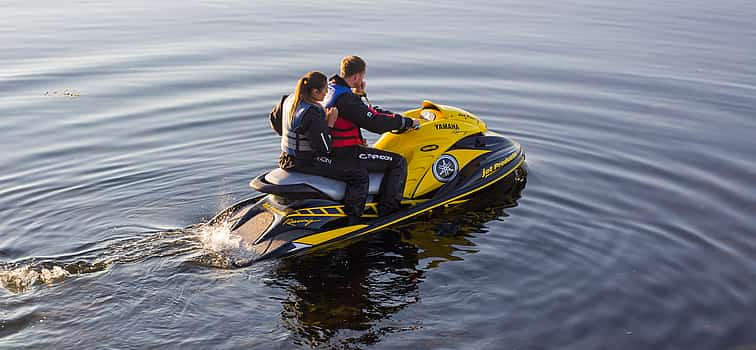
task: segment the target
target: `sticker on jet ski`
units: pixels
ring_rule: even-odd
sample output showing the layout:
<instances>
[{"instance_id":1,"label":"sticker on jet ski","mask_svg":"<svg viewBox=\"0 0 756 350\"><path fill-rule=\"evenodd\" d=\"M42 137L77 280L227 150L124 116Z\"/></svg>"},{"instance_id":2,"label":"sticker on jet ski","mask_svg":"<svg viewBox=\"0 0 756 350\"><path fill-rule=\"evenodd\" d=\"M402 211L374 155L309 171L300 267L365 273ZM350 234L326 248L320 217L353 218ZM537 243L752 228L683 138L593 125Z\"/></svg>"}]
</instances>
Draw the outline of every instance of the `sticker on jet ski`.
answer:
<instances>
[{"instance_id":1,"label":"sticker on jet ski","mask_svg":"<svg viewBox=\"0 0 756 350\"><path fill-rule=\"evenodd\" d=\"M287 219L284 223L291 226L296 226L301 224L306 227L313 223L320 222L320 220L310 219L295 219L289 218L291 219Z\"/></svg>"},{"instance_id":2,"label":"sticker on jet ski","mask_svg":"<svg viewBox=\"0 0 756 350\"><path fill-rule=\"evenodd\" d=\"M460 130L460 128L458 124L452 123L437 123L439 124L435 124L436 131L437 130Z\"/></svg>"},{"instance_id":3,"label":"sticker on jet ski","mask_svg":"<svg viewBox=\"0 0 756 350\"><path fill-rule=\"evenodd\" d=\"M458 169L458 162L452 155L444 154L437 159L434 163L432 167L432 172L434 176L438 181L446 183L451 180L456 176Z\"/></svg>"},{"instance_id":4,"label":"sticker on jet ski","mask_svg":"<svg viewBox=\"0 0 756 350\"><path fill-rule=\"evenodd\" d=\"M517 152L513 152L503 160L499 162L497 162L490 166L482 169L482 177L480 178L486 178L488 177L498 170L502 168L517 156Z\"/></svg>"},{"instance_id":5,"label":"sticker on jet ski","mask_svg":"<svg viewBox=\"0 0 756 350\"><path fill-rule=\"evenodd\" d=\"M372 160L380 160L391 161L393 158L391 156L379 154L362 153L358 155L359 160L360 159L365 160L371 159Z\"/></svg>"}]
</instances>

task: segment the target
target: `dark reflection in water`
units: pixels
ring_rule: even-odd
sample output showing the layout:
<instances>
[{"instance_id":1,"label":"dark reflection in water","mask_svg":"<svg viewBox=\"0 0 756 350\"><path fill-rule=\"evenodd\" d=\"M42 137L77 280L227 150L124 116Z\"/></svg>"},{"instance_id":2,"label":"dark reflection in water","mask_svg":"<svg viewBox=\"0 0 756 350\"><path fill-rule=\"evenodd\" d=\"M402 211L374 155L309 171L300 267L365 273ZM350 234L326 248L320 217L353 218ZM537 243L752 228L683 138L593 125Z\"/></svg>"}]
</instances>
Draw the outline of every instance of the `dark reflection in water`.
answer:
<instances>
[{"instance_id":1,"label":"dark reflection in water","mask_svg":"<svg viewBox=\"0 0 756 350\"><path fill-rule=\"evenodd\" d=\"M281 264L276 272L278 280L276 284L285 288L289 296L282 301L283 308L282 317L285 325L299 336L302 343L312 346L332 343L334 338L343 343L369 344L379 341L381 334L395 330L375 327L376 322L386 318L420 299L418 284L422 281L423 271L418 268L418 248L400 240L396 235L381 233L382 237L353 244L329 254L296 259ZM341 331L362 331L354 338L339 336Z\"/></svg>"},{"instance_id":2,"label":"dark reflection in water","mask_svg":"<svg viewBox=\"0 0 756 350\"><path fill-rule=\"evenodd\" d=\"M271 284L287 291L288 296L282 299L283 310L281 314L284 325L297 335L298 343L313 347L326 346L348 349L378 343L385 334L410 331L420 328L421 323L384 326L380 323L410 305L419 302L422 298L419 287L427 270L437 268L443 262L463 260L465 255L476 253L474 238L485 231L486 222L508 216L504 209L515 207L524 186L516 189L495 188L458 207L440 209L420 219L385 230L366 239L349 243L342 247L296 258L281 260L273 274Z\"/></svg>"}]
</instances>

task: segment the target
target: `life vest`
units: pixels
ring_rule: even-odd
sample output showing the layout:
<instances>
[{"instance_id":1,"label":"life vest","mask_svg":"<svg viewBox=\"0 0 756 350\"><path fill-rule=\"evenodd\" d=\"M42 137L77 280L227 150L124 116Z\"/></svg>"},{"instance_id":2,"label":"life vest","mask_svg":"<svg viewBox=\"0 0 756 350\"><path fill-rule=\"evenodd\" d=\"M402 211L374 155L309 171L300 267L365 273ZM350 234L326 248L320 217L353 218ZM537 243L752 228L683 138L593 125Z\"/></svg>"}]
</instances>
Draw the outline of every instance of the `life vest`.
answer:
<instances>
[{"instance_id":1,"label":"life vest","mask_svg":"<svg viewBox=\"0 0 756 350\"><path fill-rule=\"evenodd\" d=\"M293 118L290 117L293 98L290 94L285 100L282 106L282 127L281 150L291 156L296 156L298 152L309 152L313 151L310 140L300 129L303 117L310 108L323 109L319 106L302 101L301 100L295 110Z\"/></svg>"},{"instance_id":2,"label":"life vest","mask_svg":"<svg viewBox=\"0 0 756 350\"><path fill-rule=\"evenodd\" d=\"M354 146L355 145L360 145L364 142L358 126L349 120L339 115L331 129L332 140L332 145L334 148ZM334 107L339 96L346 93L353 94L350 88L333 82L329 82L328 87L328 92L324 100L326 108Z\"/></svg>"}]
</instances>

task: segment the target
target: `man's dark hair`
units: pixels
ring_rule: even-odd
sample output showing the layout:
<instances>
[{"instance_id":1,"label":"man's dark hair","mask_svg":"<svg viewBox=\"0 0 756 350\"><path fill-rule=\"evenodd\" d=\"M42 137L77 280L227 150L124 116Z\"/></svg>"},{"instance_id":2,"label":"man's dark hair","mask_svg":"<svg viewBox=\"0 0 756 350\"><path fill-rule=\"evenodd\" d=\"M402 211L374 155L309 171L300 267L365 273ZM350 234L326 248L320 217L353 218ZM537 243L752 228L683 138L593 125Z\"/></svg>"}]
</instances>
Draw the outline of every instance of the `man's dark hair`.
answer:
<instances>
[{"instance_id":1,"label":"man's dark hair","mask_svg":"<svg viewBox=\"0 0 756 350\"><path fill-rule=\"evenodd\" d=\"M342 59L340 69L340 75L344 78L348 77L352 75L357 74L364 72L366 68L366 64L364 60L357 56L347 56Z\"/></svg>"}]
</instances>

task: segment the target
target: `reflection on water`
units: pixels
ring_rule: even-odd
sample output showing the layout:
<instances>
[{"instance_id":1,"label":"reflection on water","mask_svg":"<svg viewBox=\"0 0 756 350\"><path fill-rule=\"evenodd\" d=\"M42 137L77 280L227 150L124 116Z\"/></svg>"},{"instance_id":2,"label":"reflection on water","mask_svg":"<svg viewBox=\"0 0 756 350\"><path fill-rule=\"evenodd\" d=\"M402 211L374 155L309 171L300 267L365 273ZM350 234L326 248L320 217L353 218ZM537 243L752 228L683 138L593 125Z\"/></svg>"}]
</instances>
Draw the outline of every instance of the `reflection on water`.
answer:
<instances>
[{"instance_id":1,"label":"reflection on water","mask_svg":"<svg viewBox=\"0 0 756 350\"><path fill-rule=\"evenodd\" d=\"M280 264L275 273L275 285L285 288L289 295L281 301L283 306L282 316L285 326L296 333L303 343L312 346L318 346L324 344L347 343L370 344L379 340L381 334L391 330L375 326L376 322L388 317L410 304L419 301L418 285L422 280L423 272L417 269L417 248L385 233L382 237L368 241L362 241L334 251L330 254L290 259ZM349 338L355 334L360 334L355 338ZM358 333L349 333L349 331L361 331Z\"/></svg>"},{"instance_id":2,"label":"reflection on water","mask_svg":"<svg viewBox=\"0 0 756 350\"><path fill-rule=\"evenodd\" d=\"M523 187L510 191L500 188L491 189L460 206L436 210L427 216L389 229L339 248L296 258L283 259L270 277L270 284L287 291L287 296L281 300L283 307L281 315L285 326L296 334L299 343L314 347L326 345L337 348L354 348L379 342L386 334L416 330L421 327L420 323L405 325L382 325L381 321L388 319L401 310L421 300L420 286L427 270L437 268L443 262L462 261L466 255L476 253L474 238L485 231L486 222L507 217L505 209L515 207Z\"/></svg>"}]
</instances>

